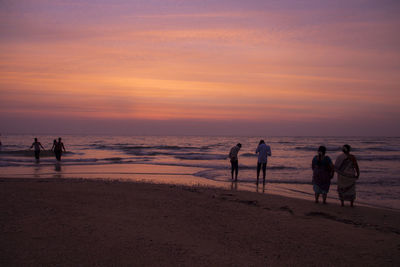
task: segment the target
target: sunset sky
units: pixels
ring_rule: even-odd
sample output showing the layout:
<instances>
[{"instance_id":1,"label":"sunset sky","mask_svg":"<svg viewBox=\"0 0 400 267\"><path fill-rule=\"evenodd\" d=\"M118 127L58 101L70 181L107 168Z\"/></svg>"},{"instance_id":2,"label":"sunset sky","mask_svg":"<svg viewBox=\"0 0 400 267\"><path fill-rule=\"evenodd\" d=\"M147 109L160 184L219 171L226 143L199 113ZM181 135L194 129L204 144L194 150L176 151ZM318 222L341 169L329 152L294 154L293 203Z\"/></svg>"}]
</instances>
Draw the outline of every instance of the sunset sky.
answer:
<instances>
[{"instance_id":1,"label":"sunset sky","mask_svg":"<svg viewBox=\"0 0 400 267\"><path fill-rule=\"evenodd\" d=\"M0 0L0 130L1 134L14 133L163 134L298 135L400 135L400 1L375 0L313 1L221 0L217 1L139 0L114 1L98 0L75 1L39 0Z\"/></svg>"}]
</instances>

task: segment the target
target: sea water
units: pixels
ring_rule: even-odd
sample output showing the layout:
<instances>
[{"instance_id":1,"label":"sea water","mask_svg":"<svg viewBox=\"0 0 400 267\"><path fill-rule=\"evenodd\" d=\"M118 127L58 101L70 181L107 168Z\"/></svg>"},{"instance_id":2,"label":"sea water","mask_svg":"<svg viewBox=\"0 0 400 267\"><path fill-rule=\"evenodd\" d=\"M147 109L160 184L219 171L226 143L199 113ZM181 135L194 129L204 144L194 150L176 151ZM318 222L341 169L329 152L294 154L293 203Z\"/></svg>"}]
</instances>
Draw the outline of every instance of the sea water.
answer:
<instances>
[{"instance_id":1,"label":"sea water","mask_svg":"<svg viewBox=\"0 0 400 267\"><path fill-rule=\"evenodd\" d=\"M39 163L34 158L33 151L29 150L35 136L48 151L58 136L38 135L3 135L0 153L0 178L26 177L45 178L96 178L130 180L192 185L202 185L278 194L309 199L314 198L311 183L312 172L311 162L319 146L324 144L327 148L327 155L334 161L340 153L343 144L350 144L359 163L361 175L357 183L357 203L389 208L400 209L400 137L266 137L243 136L231 137L217 136L106 136L72 135L62 136L67 152L63 155L61 163L57 163L52 152L43 150ZM255 151L260 139L264 139L267 144L271 146L272 156L268 159L267 176L267 184L263 189L255 185L257 156ZM231 181L228 155L230 148L239 142L243 145L239 153L239 174L237 184ZM329 195L330 202L336 202L336 176L334 177Z\"/></svg>"}]
</instances>

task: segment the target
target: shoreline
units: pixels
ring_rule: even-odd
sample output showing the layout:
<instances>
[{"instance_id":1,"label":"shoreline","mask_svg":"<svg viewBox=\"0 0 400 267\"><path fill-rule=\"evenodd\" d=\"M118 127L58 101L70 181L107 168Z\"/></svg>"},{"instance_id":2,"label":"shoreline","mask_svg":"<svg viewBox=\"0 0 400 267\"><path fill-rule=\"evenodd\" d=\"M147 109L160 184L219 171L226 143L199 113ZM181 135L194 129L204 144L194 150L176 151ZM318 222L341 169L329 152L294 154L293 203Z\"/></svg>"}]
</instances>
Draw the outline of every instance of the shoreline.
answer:
<instances>
[{"instance_id":1,"label":"shoreline","mask_svg":"<svg viewBox=\"0 0 400 267\"><path fill-rule=\"evenodd\" d=\"M5 265L70 265L180 265L203 266L207 264L215 266L242 265L262 266L266 265L310 265L323 266L366 265L395 266L400 264L400 212L360 206L353 208L330 204L316 204L310 201L274 195L209 187L108 180L80 179L70 179L0 178L0 208L2 215L0 221L2 235L0 264Z\"/></svg>"},{"instance_id":2,"label":"shoreline","mask_svg":"<svg viewBox=\"0 0 400 267\"><path fill-rule=\"evenodd\" d=\"M272 184L267 182L265 191L262 190L262 182L257 189L257 187L251 188L256 183L239 181L238 182L230 181L219 181L215 184L197 183L176 183L169 181L159 181L151 179L139 179L117 178L91 178L83 177L75 178L65 177L67 178L57 177L30 178L22 177L14 178L4 177L0 177L0 182L3 180L8 180L24 182L34 181L37 182L61 181L68 182L92 182L115 183L129 183L138 184L161 185L204 189L217 190L224 190L238 192L246 192L263 195L269 195L278 196L291 199L314 202L314 197L312 189L308 192L306 192L284 188L277 190L276 186L287 185L286 183L274 183ZM356 199L354 203L355 206L386 210L400 213L400 209L376 204L360 202ZM329 194L327 199L330 205L336 205L340 206L340 202L336 195L336 191L331 189L331 194ZM135 173L135 175L178 176L192 176L192 174L163 174ZM241 188L238 188L237 184L242 184ZM323 204L321 198L319 204ZM348 206L348 200L344 203ZM312 183L308 186L312 187ZM287 193L287 191L291 191L291 193ZM335 197L331 197L332 193ZM28 177L30 174L26 174ZM271 186L275 188L270 188Z\"/></svg>"},{"instance_id":3,"label":"shoreline","mask_svg":"<svg viewBox=\"0 0 400 267\"><path fill-rule=\"evenodd\" d=\"M88 180L134 182L141 182L155 184L173 184L187 186L195 186L214 187L222 189L233 189L246 191L260 193L271 194L298 199L314 201L314 194L311 183L281 183L278 181L266 182L265 192L263 192L262 181L257 189L255 181L243 180L239 178L236 184L229 178L225 180L215 180L196 175L196 173L205 170L204 168L197 168L194 174L190 172L194 168L183 167L182 170L188 170L181 173L169 172L169 168L173 168L176 166L166 166L162 165L163 169L158 173L153 164L135 164L134 167L145 168L136 172L128 171L120 171L116 172L110 171L82 171L82 168L94 167L97 168L97 165L85 165L81 166L67 165L63 165L63 172L50 168L45 172L37 173L33 173L35 170L26 171L20 168L24 172L12 174L0 175L0 179L17 179L21 180L42 179ZM394 199L390 200L374 202L369 199L362 199L358 195L354 205L397 211L400 211L400 202ZM332 203L340 203L336 190L336 183L332 182L330 191L328 195L328 200ZM120 168L119 164L106 165L107 168L112 167ZM363 184L357 184L358 188L363 187ZM25 168L29 170L30 166ZM13 171L15 167L11 167ZM64 169L67 168L67 173Z\"/></svg>"}]
</instances>

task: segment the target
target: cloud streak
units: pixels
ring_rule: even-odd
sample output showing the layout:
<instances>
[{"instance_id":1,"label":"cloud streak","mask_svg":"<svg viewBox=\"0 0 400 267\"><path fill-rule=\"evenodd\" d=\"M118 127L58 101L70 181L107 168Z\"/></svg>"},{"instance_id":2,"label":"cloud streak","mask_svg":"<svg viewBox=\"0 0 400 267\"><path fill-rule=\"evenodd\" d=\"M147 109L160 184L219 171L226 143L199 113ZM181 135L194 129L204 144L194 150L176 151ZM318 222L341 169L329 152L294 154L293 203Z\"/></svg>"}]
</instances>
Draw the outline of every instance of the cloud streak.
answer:
<instances>
[{"instance_id":1,"label":"cloud streak","mask_svg":"<svg viewBox=\"0 0 400 267\"><path fill-rule=\"evenodd\" d=\"M372 127L400 115L399 102L400 37L397 33L400 23L398 16L399 3L391 1L353 1L349 2L313 1L304 4L294 1L265 2L259 1L193 1L189 3L178 1L119 1L111 3L104 1L25 1L21 2L1 1L0 56L0 109L3 114L38 114L43 115L51 112L63 117L79 117L163 120L241 120L255 123L324 121L328 124L349 120L359 121L368 116ZM5 125L2 131L13 125ZM394 132L400 129L393 126Z\"/></svg>"}]
</instances>

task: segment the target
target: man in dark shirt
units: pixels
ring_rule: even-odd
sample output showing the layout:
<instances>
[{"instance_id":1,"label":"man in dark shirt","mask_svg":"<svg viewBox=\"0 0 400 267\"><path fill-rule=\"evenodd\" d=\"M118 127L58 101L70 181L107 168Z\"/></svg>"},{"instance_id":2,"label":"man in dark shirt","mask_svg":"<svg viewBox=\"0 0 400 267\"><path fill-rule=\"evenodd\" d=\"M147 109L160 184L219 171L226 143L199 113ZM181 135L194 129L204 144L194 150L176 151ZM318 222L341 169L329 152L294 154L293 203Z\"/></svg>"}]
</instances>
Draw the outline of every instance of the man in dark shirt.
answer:
<instances>
[{"instance_id":1,"label":"man in dark shirt","mask_svg":"<svg viewBox=\"0 0 400 267\"><path fill-rule=\"evenodd\" d=\"M231 173L232 181L234 178L234 171L235 173L235 181L237 181L238 171L238 153L242 145L239 142L237 145L231 148L229 155L230 160L231 164Z\"/></svg>"}]
</instances>

